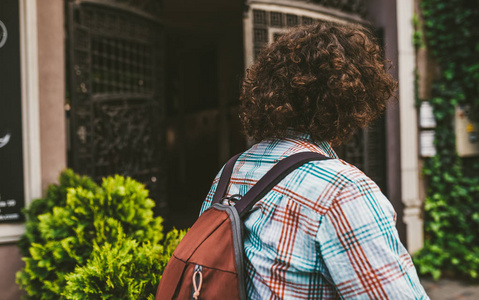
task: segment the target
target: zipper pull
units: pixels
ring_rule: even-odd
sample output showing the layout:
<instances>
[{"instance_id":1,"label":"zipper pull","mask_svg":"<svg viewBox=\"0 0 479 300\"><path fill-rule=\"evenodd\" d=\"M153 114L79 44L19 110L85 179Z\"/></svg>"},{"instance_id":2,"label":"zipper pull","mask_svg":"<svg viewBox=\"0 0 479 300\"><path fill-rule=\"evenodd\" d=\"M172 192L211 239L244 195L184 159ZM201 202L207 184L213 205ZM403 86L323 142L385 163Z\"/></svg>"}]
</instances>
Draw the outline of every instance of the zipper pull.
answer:
<instances>
[{"instance_id":1,"label":"zipper pull","mask_svg":"<svg viewBox=\"0 0 479 300\"><path fill-rule=\"evenodd\" d=\"M193 293L192 298L196 300L198 300L199 299L200 291L201 290L203 277L202 276L202 266L200 265L196 265L194 271L193 278Z\"/></svg>"}]
</instances>

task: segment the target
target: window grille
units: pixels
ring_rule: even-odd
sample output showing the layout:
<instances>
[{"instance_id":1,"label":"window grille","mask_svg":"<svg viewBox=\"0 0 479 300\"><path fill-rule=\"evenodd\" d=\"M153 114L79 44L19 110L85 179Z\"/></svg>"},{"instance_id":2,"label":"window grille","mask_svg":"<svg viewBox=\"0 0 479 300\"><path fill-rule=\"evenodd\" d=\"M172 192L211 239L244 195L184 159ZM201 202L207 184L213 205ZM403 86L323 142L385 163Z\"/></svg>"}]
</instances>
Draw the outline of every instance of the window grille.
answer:
<instances>
[{"instance_id":1,"label":"window grille","mask_svg":"<svg viewBox=\"0 0 479 300\"><path fill-rule=\"evenodd\" d=\"M291 27L299 25L299 19L297 15L289 14L286 15L287 25L289 27Z\"/></svg>"},{"instance_id":2,"label":"window grille","mask_svg":"<svg viewBox=\"0 0 479 300\"><path fill-rule=\"evenodd\" d=\"M267 25L266 14L267 13L263 10L253 10L253 20L254 24L261 25Z\"/></svg>"},{"instance_id":3,"label":"window grille","mask_svg":"<svg viewBox=\"0 0 479 300\"><path fill-rule=\"evenodd\" d=\"M278 12L270 12L270 26L275 27L281 27L283 26L283 22L282 17L283 19L283 14Z\"/></svg>"},{"instance_id":4,"label":"window grille","mask_svg":"<svg viewBox=\"0 0 479 300\"><path fill-rule=\"evenodd\" d=\"M302 19L302 24L305 25L309 25L313 24L313 18L303 16Z\"/></svg>"},{"instance_id":5,"label":"window grille","mask_svg":"<svg viewBox=\"0 0 479 300\"><path fill-rule=\"evenodd\" d=\"M104 0L100 2L78 0L69 2L68 33L68 51L67 59L70 83L69 89L70 125L69 165L77 172L91 176L98 181L105 176L115 174L127 175L144 183L151 193L151 197L156 200L159 207L163 207L167 200L161 197L165 188L164 161L165 119L163 89L162 84L163 64L162 59L164 46L162 42L163 29L157 15L152 15L158 8L156 0Z\"/></svg>"}]
</instances>

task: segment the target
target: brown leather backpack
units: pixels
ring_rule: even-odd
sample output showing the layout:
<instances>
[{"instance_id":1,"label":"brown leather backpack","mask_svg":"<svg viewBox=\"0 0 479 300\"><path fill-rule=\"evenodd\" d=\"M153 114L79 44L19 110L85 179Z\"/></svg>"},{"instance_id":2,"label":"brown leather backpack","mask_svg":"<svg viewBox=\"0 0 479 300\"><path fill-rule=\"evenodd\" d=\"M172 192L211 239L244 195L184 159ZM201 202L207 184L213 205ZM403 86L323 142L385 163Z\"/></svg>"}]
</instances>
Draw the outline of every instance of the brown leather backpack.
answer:
<instances>
[{"instance_id":1,"label":"brown leather backpack","mask_svg":"<svg viewBox=\"0 0 479 300\"><path fill-rule=\"evenodd\" d=\"M169 261L161 279L157 292L155 300L168 300L172 299L191 300L205 299L209 300L222 299L229 300L238 299L247 300L244 271L243 226L242 220L253 205L265 195L278 183L292 171L308 161L328 159L324 156L313 152L301 152L290 156L280 161L240 199L233 197L225 197L230 177L235 163L240 154L230 159L223 170L217 189L212 201L212 206L201 215L177 247Z\"/></svg>"}]
</instances>

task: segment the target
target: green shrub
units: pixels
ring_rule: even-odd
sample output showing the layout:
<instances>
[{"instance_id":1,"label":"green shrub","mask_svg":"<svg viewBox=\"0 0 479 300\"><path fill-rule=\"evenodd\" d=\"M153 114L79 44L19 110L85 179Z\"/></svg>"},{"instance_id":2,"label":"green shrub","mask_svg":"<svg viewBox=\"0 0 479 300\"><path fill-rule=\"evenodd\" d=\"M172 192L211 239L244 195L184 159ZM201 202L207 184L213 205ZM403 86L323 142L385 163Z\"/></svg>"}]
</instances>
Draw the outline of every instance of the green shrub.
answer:
<instances>
[{"instance_id":1,"label":"green shrub","mask_svg":"<svg viewBox=\"0 0 479 300\"><path fill-rule=\"evenodd\" d=\"M136 241L126 237L122 233L116 244L104 243L101 247L95 244L90 259L85 266L76 268L74 272L66 276L67 286L64 294L67 299L79 300L88 299L153 299L162 273L171 254L184 234L174 230L167 235L164 245L145 243L141 245ZM158 261L159 256L163 259Z\"/></svg>"},{"instance_id":2,"label":"green shrub","mask_svg":"<svg viewBox=\"0 0 479 300\"><path fill-rule=\"evenodd\" d=\"M32 202L29 208L24 210L24 213L28 221L26 224L26 232L19 242L20 251L23 256L31 256L29 250L32 243L42 243L44 242L38 229L39 219L38 221L38 216L52 211L55 206L63 207L66 203L67 191L70 188L82 188L93 192L100 188L88 177L75 175L73 171L68 169L60 174L59 179L59 184L52 184L48 186L45 197Z\"/></svg>"},{"instance_id":3,"label":"green shrub","mask_svg":"<svg viewBox=\"0 0 479 300\"><path fill-rule=\"evenodd\" d=\"M154 202L148 198L148 191L139 183L131 179L118 176L105 178L100 188L88 178L76 175L71 171L66 171L60 175L60 184L49 187L45 198L34 201L28 211L27 232L21 243L22 252L29 251L24 257L25 268L17 274L17 281L26 292L29 299L63 299L67 284L67 275L77 270L81 273L68 277L75 282L80 282L82 277L92 276L90 271L85 273L82 268L95 267L95 259L107 257L112 250L123 255L133 255L129 260L126 256L118 267L123 268L130 264L122 275L128 289L132 291L140 287L141 293L147 293L152 289L144 283L136 281L136 272L149 269L160 272L146 279L156 281L164 268L163 261L170 258L163 256L169 254L160 243L163 237L160 217L154 218L153 213ZM102 292L117 291L109 289L108 282L97 281L95 290ZM127 299L132 292L124 293L116 294L114 298ZM78 294L79 290L72 290L72 283L69 283L72 297ZM176 243L167 239L166 249ZM157 256L144 259L147 254ZM157 285L158 281L148 283L153 286ZM138 269L132 265L139 265ZM107 274L98 277L104 278ZM90 293L88 289L84 292Z\"/></svg>"}]
</instances>

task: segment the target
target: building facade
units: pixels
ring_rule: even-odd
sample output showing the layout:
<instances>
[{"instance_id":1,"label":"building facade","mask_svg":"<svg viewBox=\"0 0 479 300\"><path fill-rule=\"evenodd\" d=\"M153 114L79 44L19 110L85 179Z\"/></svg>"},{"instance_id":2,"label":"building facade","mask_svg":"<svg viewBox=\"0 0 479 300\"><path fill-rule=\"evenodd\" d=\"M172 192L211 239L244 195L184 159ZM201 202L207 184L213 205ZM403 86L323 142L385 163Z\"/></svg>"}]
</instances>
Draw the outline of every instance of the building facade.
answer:
<instances>
[{"instance_id":1,"label":"building facade","mask_svg":"<svg viewBox=\"0 0 479 300\"><path fill-rule=\"evenodd\" d=\"M398 214L398 228L401 238L412 253L422 247L422 221L421 217L422 189L418 140L417 112L414 103L414 76L416 57L412 42L414 1L376 0L239 0L231 1L209 0L194 1L154 0L3 0L0 4L0 60L3 70L0 81L0 191L0 230L0 289L7 299L18 299L19 292L14 283L15 272L23 265L15 243L24 231L21 209L42 194L48 184L55 182L60 171L67 167L96 179L113 174L128 175L144 183L157 203L157 212L165 217L168 226L188 227L197 215L203 197L220 166L232 155L245 149L250 142L242 136L237 115L241 78L260 50L290 27L315 22L359 23L372 28L383 43L385 55L394 66L390 71L400 82L397 104L393 101L382 119L356 135L350 143L336 150L342 158L356 165L377 182L393 204Z\"/></svg>"}]
</instances>

